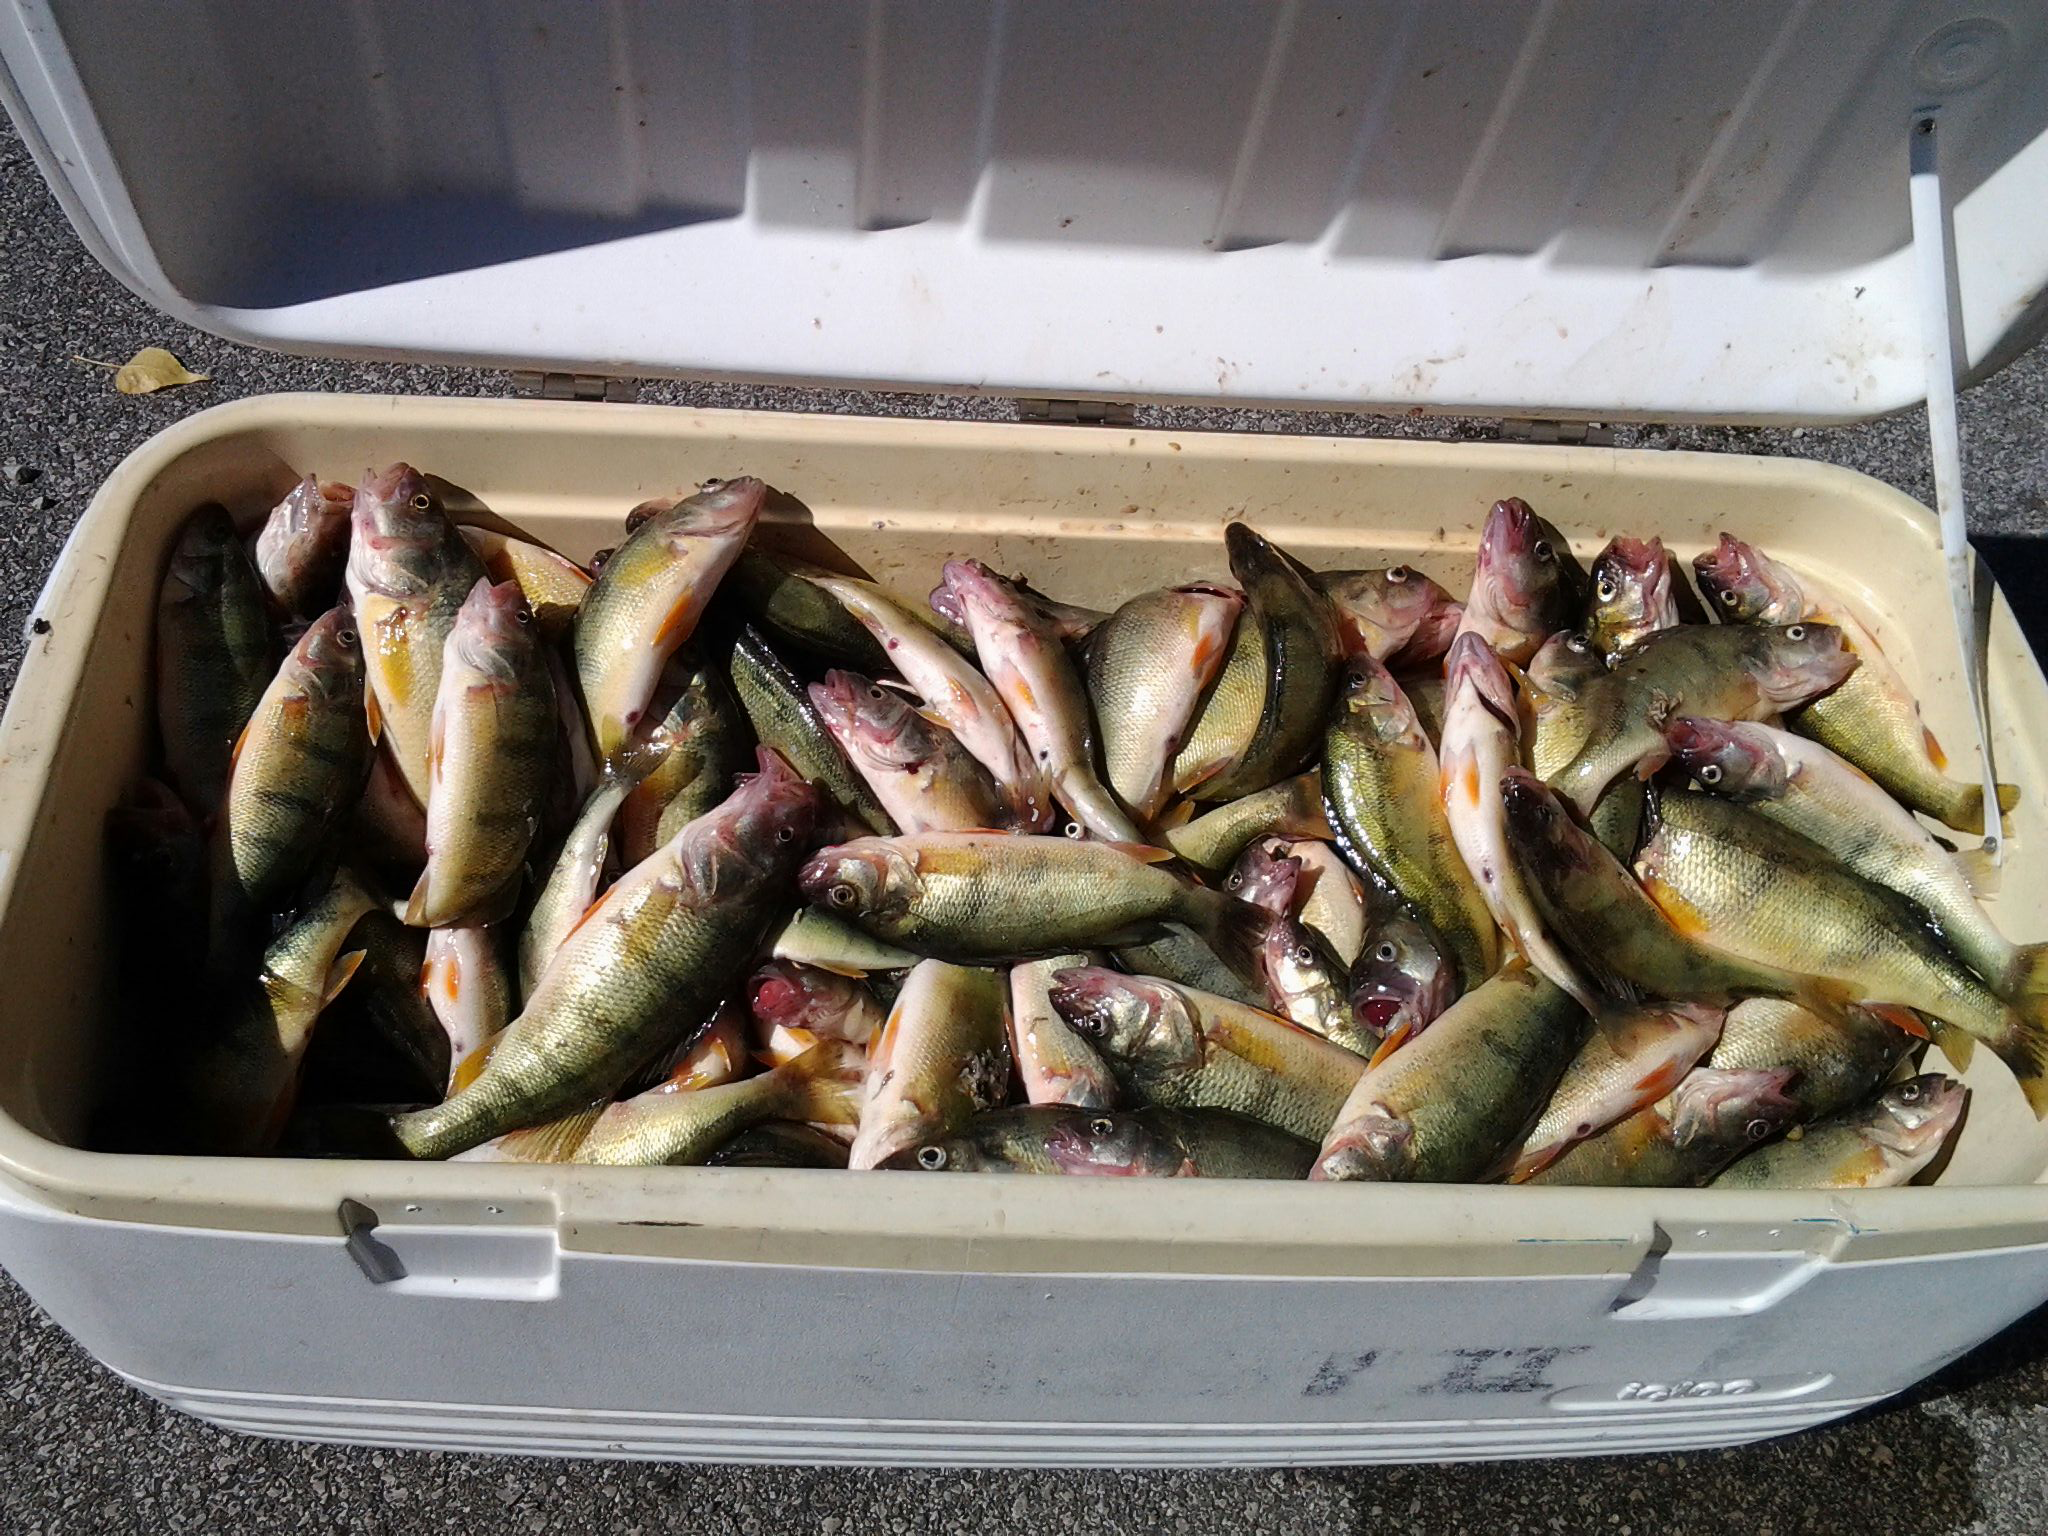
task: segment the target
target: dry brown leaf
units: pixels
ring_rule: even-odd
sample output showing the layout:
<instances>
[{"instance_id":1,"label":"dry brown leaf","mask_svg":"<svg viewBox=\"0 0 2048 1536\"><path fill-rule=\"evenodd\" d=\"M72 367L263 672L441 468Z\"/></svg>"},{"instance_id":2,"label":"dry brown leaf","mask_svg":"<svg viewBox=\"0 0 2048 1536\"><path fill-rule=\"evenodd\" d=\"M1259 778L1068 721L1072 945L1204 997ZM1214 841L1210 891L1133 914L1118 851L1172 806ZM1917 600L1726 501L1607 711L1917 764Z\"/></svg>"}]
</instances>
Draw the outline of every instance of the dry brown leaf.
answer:
<instances>
[{"instance_id":1,"label":"dry brown leaf","mask_svg":"<svg viewBox=\"0 0 2048 1536\"><path fill-rule=\"evenodd\" d=\"M125 395L139 395L208 380L211 376L190 371L169 351L159 347L145 347L115 372L114 387Z\"/></svg>"}]
</instances>

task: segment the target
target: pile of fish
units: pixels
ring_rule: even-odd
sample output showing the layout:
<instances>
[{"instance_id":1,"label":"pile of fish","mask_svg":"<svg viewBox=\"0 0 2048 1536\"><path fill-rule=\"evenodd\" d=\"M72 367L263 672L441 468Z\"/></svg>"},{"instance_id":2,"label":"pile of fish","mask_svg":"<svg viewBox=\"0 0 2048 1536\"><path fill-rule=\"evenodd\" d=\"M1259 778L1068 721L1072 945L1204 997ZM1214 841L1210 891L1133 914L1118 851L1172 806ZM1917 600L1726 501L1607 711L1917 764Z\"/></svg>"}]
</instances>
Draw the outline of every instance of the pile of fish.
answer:
<instances>
[{"instance_id":1,"label":"pile of fish","mask_svg":"<svg viewBox=\"0 0 2048 1536\"><path fill-rule=\"evenodd\" d=\"M885 589L773 517L764 483L740 477L631 510L612 549L583 566L485 512L454 519L445 486L401 463L350 487L306 478L250 537L210 505L178 532L156 617L160 771L111 816L135 1014L152 1019L151 1102L176 1105L138 1135L156 1150L1069 1174L1769 1187L1891 1185L1929 1168L1961 1120L1962 1085L1916 1064L1930 1039L1959 1070L1980 1041L2048 1111L2048 948L2009 943L1977 904L1978 857L1935 834L1983 831L1981 791L1950 778L1905 681L1848 605L1733 536L1693 562L1701 592L1657 540L1613 539L1586 571L1561 533L1516 498L1492 506L1463 602L1411 566L1314 572L1242 521L1221 532L1232 581L1138 592L1109 614L1069 606L963 556L923 601ZM166 1025L165 981L200 1004Z\"/></svg>"}]
</instances>

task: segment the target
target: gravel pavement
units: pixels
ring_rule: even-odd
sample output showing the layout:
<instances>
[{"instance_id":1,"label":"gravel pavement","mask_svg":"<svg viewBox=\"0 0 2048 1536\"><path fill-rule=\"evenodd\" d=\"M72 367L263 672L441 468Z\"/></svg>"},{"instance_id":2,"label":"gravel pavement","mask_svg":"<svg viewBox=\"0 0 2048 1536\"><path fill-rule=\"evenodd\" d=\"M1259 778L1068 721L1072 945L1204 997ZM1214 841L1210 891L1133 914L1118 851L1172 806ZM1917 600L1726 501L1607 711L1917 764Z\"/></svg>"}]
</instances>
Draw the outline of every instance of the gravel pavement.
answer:
<instances>
[{"instance_id":1,"label":"gravel pavement","mask_svg":"<svg viewBox=\"0 0 2048 1536\"><path fill-rule=\"evenodd\" d=\"M2036 1314L1906 1397L1845 1423L1772 1444L1721 1453L1568 1462L1273 1472L884 1472L580 1462L305 1446L233 1437L159 1407L97 1367L13 1285L0 1284L0 1533L343 1530L408 1536L431 1531L868 1533L1046 1531L1221 1532L1643 1533L1711 1528L1760 1534L1839 1530L1851 1522L1930 1533L2048 1531L2048 1312ZM158 315L90 261L10 130L0 123L0 694L13 684L25 614L67 532L100 481L124 455L178 416L234 396L295 389L494 395L508 392L503 375L431 367L342 364L265 355L191 331ZM1963 402L1974 518L1981 532L2028 535L2048 526L2048 348L2037 348ZM1854 466L1926 500L1931 494L1921 421L1911 414L1866 427L1793 430L1623 428L1620 443L1796 454ZM1004 419L1015 412L1002 400L659 384L642 398L686 403ZM1493 435L1489 423L1147 409L1140 421L1192 430L1278 430L1461 437ZM86 358L117 362L147 344L167 346L214 382L157 397L125 399ZM1875 1337L1913 1320L1871 1317Z\"/></svg>"}]
</instances>

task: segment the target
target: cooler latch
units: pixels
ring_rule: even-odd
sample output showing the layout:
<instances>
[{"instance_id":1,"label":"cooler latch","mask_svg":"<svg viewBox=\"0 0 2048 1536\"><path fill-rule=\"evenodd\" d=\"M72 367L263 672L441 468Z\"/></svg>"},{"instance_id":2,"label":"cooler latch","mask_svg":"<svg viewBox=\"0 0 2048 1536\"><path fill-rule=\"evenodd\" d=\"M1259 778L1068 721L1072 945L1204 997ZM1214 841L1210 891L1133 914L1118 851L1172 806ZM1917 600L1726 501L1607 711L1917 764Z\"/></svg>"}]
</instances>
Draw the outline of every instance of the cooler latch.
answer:
<instances>
[{"instance_id":1,"label":"cooler latch","mask_svg":"<svg viewBox=\"0 0 2048 1536\"><path fill-rule=\"evenodd\" d=\"M1610 1315L1619 1320L1662 1321L1738 1316L1764 1311L1805 1285L1836 1260L1852 1235L1847 1223L1830 1218L1774 1224L1656 1225L1647 1252L1610 1304Z\"/></svg>"},{"instance_id":2,"label":"cooler latch","mask_svg":"<svg viewBox=\"0 0 2048 1536\"><path fill-rule=\"evenodd\" d=\"M536 370L514 370L509 375L515 394L551 400L607 401L621 403L633 402L637 397L637 382L625 377Z\"/></svg>"},{"instance_id":3,"label":"cooler latch","mask_svg":"<svg viewBox=\"0 0 2048 1536\"><path fill-rule=\"evenodd\" d=\"M1577 446L1613 446L1615 429L1610 425L1587 421L1542 420L1527 418L1504 418L1501 424L1500 435L1506 441Z\"/></svg>"},{"instance_id":4,"label":"cooler latch","mask_svg":"<svg viewBox=\"0 0 2048 1536\"><path fill-rule=\"evenodd\" d=\"M1135 421L1135 405L1131 403L1095 400L1018 397L1019 419L1026 422L1115 426L1132 426Z\"/></svg>"},{"instance_id":5,"label":"cooler latch","mask_svg":"<svg viewBox=\"0 0 2048 1536\"><path fill-rule=\"evenodd\" d=\"M345 1251L370 1283L389 1294L496 1300L547 1300L558 1294L560 1275L559 1235L540 1212L528 1213L495 1203L408 1202L387 1221L362 1200L343 1199L338 1211Z\"/></svg>"}]
</instances>

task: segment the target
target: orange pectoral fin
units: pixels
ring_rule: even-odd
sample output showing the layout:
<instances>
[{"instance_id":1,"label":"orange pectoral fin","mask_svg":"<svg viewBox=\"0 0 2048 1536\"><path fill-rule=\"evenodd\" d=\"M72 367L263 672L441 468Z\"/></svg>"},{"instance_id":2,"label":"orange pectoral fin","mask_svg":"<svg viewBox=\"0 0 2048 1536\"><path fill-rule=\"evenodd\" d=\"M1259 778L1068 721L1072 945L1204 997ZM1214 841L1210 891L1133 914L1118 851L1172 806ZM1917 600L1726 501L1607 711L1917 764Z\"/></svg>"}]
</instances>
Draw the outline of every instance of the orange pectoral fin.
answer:
<instances>
[{"instance_id":1,"label":"orange pectoral fin","mask_svg":"<svg viewBox=\"0 0 2048 1536\"><path fill-rule=\"evenodd\" d=\"M383 716L375 689L366 688L364 692L366 720L369 738L373 745L381 739L383 728Z\"/></svg>"},{"instance_id":2,"label":"orange pectoral fin","mask_svg":"<svg viewBox=\"0 0 2048 1536\"><path fill-rule=\"evenodd\" d=\"M701 610L694 590L685 594L670 609L654 636L654 644L658 652L671 653L690 637L696 627Z\"/></svg>"},{"instance_id":3,"label":"orange pectoral fin","mask_svg":"<svg viewBox=\"0 0 2048 1536\"><path fill-rule=\"evenodd\" d=\"M1931 1033L1926 1024L1913 1009L1898 1005L1878 1003L1862 1005L1864 1011L1880 1019L1916 1039L1927 1040L1931 1038Z\"/></svg>"},{"instance_id":4,"label":"orange pectoral fin","mask_svg":"<svg viewBox=\"0 0 2048 1536\"><path fill-rule=\"evenodd\" d=\"M1653 873L1644 872L1639 868L1638 873L1642 888L1673 928L1684 938L1703 941L1711 925L1702 913Z\"/></svg>"},{"instance_id":5,"label":"orange pectoral fin","mask_svg":"<svg viewBox=\"0 0 2048 1536\"><path fill-rule=\"evenodd\" d=\"M1948 758L1933 732L1923 726L1923 745L1930 763L1938 770L1945 772L1948 767Z\"/></svg>"},{"instance_id":6,"label":"orange pectoral fin","mask_svg":"<svg viewBox=\"0 0 2048 1536\"><path fill-rule=\"evenodd\" d=\"M1410 1026L1404 1023L1396 1027L1384 1038L1368 1061L1366 1071L1369 1073L1381 1065L1405 1043L1412 1031Z\"/></svg>"},{"instance_id":7,"label":"orange pectoral fin","mask_svg":"<svg viewBox=\"0 0 2048 1536\"><path fill-rule=\"evenodd\" d=\"M330 969L325 982L321 1002L323 1008L335 1000L364 961L366 951L354 950L340 956Z\"/></svg>"},{"instance_id":8,"label":"orange pectoral fin","mask_svg":"<svg viewBox=\"0 0 2048 1536\"><path fill-rule=\"evenodd\" d=\"M231 779L249 736L253 721L246 724L238 734L231 749L228 772Z\"/></svg>"}]
</instances>

